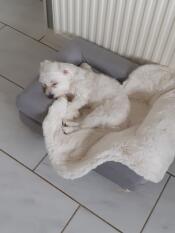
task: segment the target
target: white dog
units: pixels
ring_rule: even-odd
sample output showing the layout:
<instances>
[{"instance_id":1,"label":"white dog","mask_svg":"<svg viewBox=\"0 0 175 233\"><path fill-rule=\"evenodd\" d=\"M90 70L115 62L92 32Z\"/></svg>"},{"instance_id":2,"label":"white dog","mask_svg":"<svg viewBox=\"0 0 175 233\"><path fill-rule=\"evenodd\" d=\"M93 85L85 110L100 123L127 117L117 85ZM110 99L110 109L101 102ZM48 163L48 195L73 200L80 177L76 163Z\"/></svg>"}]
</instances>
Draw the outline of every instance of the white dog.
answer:
<instances>
[{"instance_id":1,"label":"white dog","mask_svg":"<svg viewBox=\"0 0 175 233\"><path fill-rule=\"evenodd\" d=\"M88 64L84 63L79 67L72 64L56 62L46 60L40 64L40 76L39 80L42 85L44 92L49 98L56 99L63 96L71 97L71 101L68 104L67 114L63 120L63 129L65 133L69 133L80 128L108 127L111 128L117 127L121 125L128 115L129 110L130 106L128 98L119 82L115 80L110 77L100 73L93 72L91 68ZM79 110L88 105L93 109L79 124L73 120L79 116Z\"/></svg>"}]
</instances>

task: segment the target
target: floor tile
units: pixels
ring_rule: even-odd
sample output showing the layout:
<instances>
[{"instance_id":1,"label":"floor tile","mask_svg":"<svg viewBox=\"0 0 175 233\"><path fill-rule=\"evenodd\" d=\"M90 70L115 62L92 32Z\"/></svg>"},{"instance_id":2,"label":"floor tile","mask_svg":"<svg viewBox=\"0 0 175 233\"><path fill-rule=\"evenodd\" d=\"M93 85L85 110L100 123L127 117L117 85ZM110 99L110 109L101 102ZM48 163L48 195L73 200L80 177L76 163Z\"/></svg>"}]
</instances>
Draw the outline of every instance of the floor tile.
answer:
<instances>
[{"instance_id":1,"label":"floor tile","mask_svg":"<svg viewBox=\"0 0 175 233\"><path fill-rule=\"evenodd\" d=\"M57 50L59 50L65 46L66 44L66 43L71 39L63 35L55 34L51 31L48 31L47 33L41 41L42 42L45 44L46 44Z\"/></svg>"},{"instance_id":2,"label":"floor tile","mask_svg":"<svg viewBox=\"0 0 175 233\"><path fill-rule=\"evenodd\" d=\"M44 18L43 7L43 2L39 0L1 0L0 3L0 21L1 21L25 33L37 39L40 39L45 33L46 27Z\"/></svg>"},{"instance_id":3,"label":"floor tile","mask_svg":"<svg viewBox=\"0 0 175 233\"><path fill-rule=\"evenodd\" d=\"M0 152L0 221L0 232L3 233L60 233L63 228L77 207L77 204L60 192L38 177L16 162Z\"/></svg>"},{"instance_id":4,"label":"floor tile","mask_svg":"<svg viewBox=\"0 0 175 233\"><path fill-rule=\"evenodd\" d=\"M1 22L0 25L0 29L4 27L4 26Z\"/></svg>"},{"instance_id":5,"label":"floor tile","mask_svg":"<svg viewBox=\"0 0 175 233\"><path fill-rule=\"evenodd\" d=\"M18 113L16 106L16 96L21 92L21 88L16 87L15 85L6 80L0 76L0 149L2 149L10 154L23 163L31 168L35 168L34 167L46 153L44 142L42 136L31 131L28 127L23 124L19 118Z\"/></svg>"},{"instance_id":6,"label":"floor tile","mask_svg":"<svg viewBox=\"0 0 175 233\"><path fill-rule=\"evenodd\" d=\"M24 87L30 83L32 79L34 79L38 73L40 61L46 59L55 57L55 52L51 49L40 43L21 34L10 28L6 27L0 30L0 74L5 76Z\"/></svg>"},{"instance_id":7,"label":"floor tile","mask_svg":"<svg viewBox=\"0 0 175 233\"><path fill-rule=\"evenodd\" d=\"M92 214L88 211L83 208L80 208L69 224L66 228L64 232L65 233L82 233L80 232L87 233L115 233L119 232L117 231L98 218Z\"/></svg>"},{"instance_id":8,"label":"floor tile","mask_svg":"<svg viewBox=\"0 0 175 233\"><path fill-rule=\"evenodd\" d=\"M159 201L154 211L145 228L143 232L144 233L174 233L175 231L175 223L174 219L175 213L175 178L171 178Z\"/></svg>"},{"instance_id":9,"label":"floor tile","mask_svg":"<svg viewBox=\"0 0 175 233\"><path fill-rule=\"evenodd\" d=\"M145 185L139 187L137 191L128 193L124 192L115 184L94 172L92 172L88 175L80 179L73 181L68 181L61 178L54 172L46 158L38 168L37 172L42 176L73 197L78 201L90 209L113 225L117 228L126 233L139 233L157 199L168 177L167 175L162 182L158 184L149 183Z\"/></svg>"},{"instance_id":10,"label":"floor tile","mask_svg":"<svg viewBox=\"0 0 175 233\"><path fill-rule=\"evenodd\" d=\"M175 176L175 160L170 167L169 170L170 173Z\"/></svg>"}]
</instances>

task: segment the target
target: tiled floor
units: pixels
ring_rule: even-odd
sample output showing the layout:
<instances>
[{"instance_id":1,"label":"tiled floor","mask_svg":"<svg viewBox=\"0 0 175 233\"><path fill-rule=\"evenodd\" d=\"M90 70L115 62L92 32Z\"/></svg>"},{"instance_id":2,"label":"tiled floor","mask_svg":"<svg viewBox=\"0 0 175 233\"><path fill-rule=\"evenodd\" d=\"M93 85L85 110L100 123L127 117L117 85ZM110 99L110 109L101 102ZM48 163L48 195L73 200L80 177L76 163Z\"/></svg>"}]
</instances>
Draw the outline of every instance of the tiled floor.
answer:
<instances>
[{"instance_id":1,"label":"tiled floor","mask_svg":"<svg viewBox=\"0 0 175 233\"><path fill-rule=\"evenodd\" d=\"M15 82L23 87L27 86L31 81L37 75L40 61L46 58L52 58L56 52L51 49L40 43L18 32L13 29L8 27L1 28L0 35L0 69L1 73L0 74Z\"/></svg>"},{"instance_id":2,"label":"tiled floor","mask_svg":"<svg viewBox=\"0 0 175 233\"><path fill-rule=\"evenodd\" d=\"M4 24L0 23L0 30L3 26L4 28Z\"/></svg>"},{"instance_id":3,"label":"tiled floor","mask_svg":"<svg viewBox=\"0 0 175 233\"><path fill-rule=\"evenodd\" d=\"M79 205L44 181L42 180L30 171L2 153L0 153L0 184L1 188L0 197L0 232L4 233L5 232L11 233L12 232L23 232L27 233L36 232L61 232L67 222L78 206Z\"/></svg>"},{"instance_id":4,"label":"tiled floor","mask_svg":"<svg viewBox=\"0 0 175 233\"><path fill-rule=\"evenodd\" d=\"M44 18L44 14L42 8L42 1L38 0L0 0L0 19L3 23L15 28L23 33L28 35L36 39L39 39L44 35L45 31L45 25L43 22Z\"/></svg>"},{"instance_id":5,"label":"tiled floor","mask_svg":"<svg viewBox=\"0 0 175 233\"><path fill-rule=\"evenodd\" d=\"M58 50L64 44L64 37L60 37L57 41L50 33L41 39L45 33L44 28L43 17L42 2L38 0L0 0L0 233L80 233L112 233L116 232L131 233L175 233L175 227L174 219L175 213L175 162L171 167L169 172L161 183L157 184L153 184L149 183L140 187L134 192L127 193L122 191L118 186L94 172L82 178L75 181L67 181L57 176L50 165L48 159L44 157L46 153L44 145L43 139L40 135L33 132L20 121L15 104L15 99L22 89L28 85L37 74L40 61L46 58L53 58Z\"/></svg>"}]
</instances>

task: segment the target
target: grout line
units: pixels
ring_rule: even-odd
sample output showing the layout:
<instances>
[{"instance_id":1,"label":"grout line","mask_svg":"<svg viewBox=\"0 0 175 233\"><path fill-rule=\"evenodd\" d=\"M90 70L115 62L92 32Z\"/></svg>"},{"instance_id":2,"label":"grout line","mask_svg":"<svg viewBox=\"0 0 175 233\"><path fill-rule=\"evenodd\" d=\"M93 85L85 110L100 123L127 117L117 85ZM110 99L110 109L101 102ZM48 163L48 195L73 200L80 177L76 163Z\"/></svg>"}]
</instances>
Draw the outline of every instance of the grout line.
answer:
<instances>
[{"instance_id":1,"label":"grout line","mask_svg":"<svg viewBox=\"0 0 175 233\"><path fill-rule=\"evenodd\" d=\"M43 161L47 156L47 155L48 154L44 155L41 159L32 170L35 171L38 167Z\"/></svg>"},{"instance_id":2,"label":"grout line","mask_svg":"<svg viewBox=\"0 0 175 233\"><path fill-rule=\"evenodd\" d=\"M163 188L156 201L152 209L149 214L147 219L146 220L146 221L143 226L140 232L141 233L143 233L143 229L144 230L146 225L148 222L150 218L158 203L167 185L171 177L171 176L170 174Z\"/></svg>"},{"instance_id":3,"label":"grout line","mask_svg":"<svg viewBox=\"0 0 175 233\"><path fill-rule=\"evenodd\" d=\"M22 89L24 89L24 87L23 87L17 83L8 78L0 73L0 77L1 77L6 80L10 82L16 86Z\"/></svg>"},{"instance_id":4,"label":"grout line","mask_svg":"<svg viewBox=\"0 0 175 233\"><path fill-rule=\"evenodd\" d=\"M51 49L56 52L58 52L58 50L47 44L41 41L38 41L39 43Z\"/></svg>"},{"instance_id":5,"label":"grout line","mask_svg":"<svg viewBox=\"0 0 175 233\"><path fill-rule=\"evenodd\" d=\"M47 35L43 35L40 39L37 40L42 43L42 41L41 40Z\"/></svg>"},{"instance_id":6,"label":"grout line","mask_svg":"<svg viewBox=\"0 0 175 233\"><path fill-rule=\"evenodd\" d=\"M0 152L2 152L10 158L19 164L24 167L31 172L34 173L32 169L27 166L23 163L18 160L7 152L0 148Z\"/></svg>"},{"instance_id":7,"label":"grout line","mask_svg":"<svg viewBox=\"0 0 175 233\"><path fill-rule=\"evenodd\" d=\"M36 41L39 41L37 39L33 37L18 29L4 22L0 21L0 23L4 24L6 26L11 28L12 29L13 29L18 32Z\"/></svg>"},{"instance_id":8,"label":"grout line","mask_svg":"<svg viewBox=\"0 0 175 233\"><path fill-rule=\"evenodd\" d=\"M35 41L36 42L37 42L53 50L53 51L57 51L57 50L50 46L40 41L40 39L43 39L41 38L37 40L36 38L35 38L25 33L20 30L15 28L16 27L10 26L10 25L5 23L1 21L0 22L0 23L4 24L4 27L3 28L7 26L8 27L14 30L19 33L20 33L25 36Z\"/></svg>"},{"instance_id":9,"label":"grout line","mask_svg":"<svg viewBox=\"0 0 175 233\"><path fill-rule=\"evenodd\" d=\"M40 43L47 46L52 49L56 52L59 52L60 49L57 49L52 46L49 45L44 42L40 41L39 40Z\"/></svg>"},{"instance_id":10,"label":"grout line","mask_svg":"<svg viewBox=\"0 0 175 233\"><path fill-rule=\"evenodd\" d=\"M59 233L63 233L73 218L76 214L79 209L80 209L80 204L76 209L72 215L69 219L65 226L63 228L61 232Z\"/></svg>"},{"instance_id":11,"label":"grout line","mask_svg":"<svg viewBox=\"0 0 175 233\"><path fill-rule=\"evenodd\" d=\"M82 207L88 211L93 215L97 217L97 218L101 220L105 223L111 227L119 233L123 233L120 229L114 226L110 223L101 217L97 214L87 207L80 203L81 207Z\"/></svg>"},{"instance_id":12,"label":"grout line","mask_svg":"<svg viewBox=\"0 0 175 233\"><path fill-rule=\"evenodd\" d=\"M124 233L123 232L104 219L94 212L84 205L82 204L78 201L72 197L64 191L59 188L55 185L53 184L45 178L43 177L21 162L8 153L2 149L0 149L1 153L2 152L10 158L19 164L24 167L29 171L50 185L54 188L62 193L73 201L80 205L82 207L89 211L91 213L98 218L114 229L120 233Z\"/></svg>"},{"instance_id":13,"label":"grout line","mask_svg":"<svg viewBox=\"0 0 175 233\"><path fill-rule=\"evenodd\" d=\"M175 175L172 173L168 171L167 170L167 174L173 177L174 179L175 177Z\"/></svg>"}]
</instances>

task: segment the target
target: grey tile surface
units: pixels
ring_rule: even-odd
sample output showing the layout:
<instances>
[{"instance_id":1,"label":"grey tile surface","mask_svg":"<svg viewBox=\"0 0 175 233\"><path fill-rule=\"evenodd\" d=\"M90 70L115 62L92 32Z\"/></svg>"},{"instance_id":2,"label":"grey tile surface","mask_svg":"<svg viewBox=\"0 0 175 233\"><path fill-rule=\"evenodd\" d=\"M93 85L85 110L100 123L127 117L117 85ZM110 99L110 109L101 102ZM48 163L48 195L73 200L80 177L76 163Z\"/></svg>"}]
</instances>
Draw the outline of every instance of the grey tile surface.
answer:
<instances>
[{"instance_id":1,"label":"grey tile surface","mask_svg":"<svg viewBox=\"0 0 175 233\"><path fill-rule=\"evenodd\" d=\"M45 44L46 44L57 50L59 50L65 46L66 44L66 43L71 39L67 37L62 35L53 33L52 31L48 31L47 33L41 41L42 42Z\"/></svg>"},{"instance_id":2,"label":"grey tile surface","mask_svg":"<svg viewBox=\"0 0 175 233\"><path fill-rule=\"evenodd\" d=\"M0 0L0 21L1 21L33 37L37 39L41 38L44 34L46 30L46 26L44 20L43 8L43 4L42 1L38 0Z\"/></svg>"},{"instance_id":3,"label":"grey tile surface","mask_svg":"<svg viewBox=\"0 0 175 233\"><path fill-rule=\"evenodd\" d=\"M80 208L70 223L66 228L64 232L65 233L116 233L119 231L117 231L111 227L95 216L88 211L83 208Z\"/></svg>"},{"instance_id":4,"label":"grey tile surface","mask_svg":"<svg viewBox=\"0 0 175 233\"><path fill-rule=\"evenodd\" d=\"M93 172L86 176L80 179L73 181L68 181L61 178L54 172L47 159L42 162L42 164L38 167L37 171L40 175L54 184L59 188L63 190L84 205L95 212L97 214L122 231L126 233L139 233L158 197L167 179L167 175L161 183L157 184L148 183L148 184L139 187L137 191L128 193L122 191L117 185L97 174Z\"/></svg>"},{"instance_id":5,"label":"grey tile surface","mask_svg":"<svg viewBox=\"0 0 175 233\"><path fill-rule=\"evenodd\" d=\"M0 23L0 29L4 27L4 24Z\"/></svg>"},{"instance_id":6,"label":"grey tile surface","mask_svg":"<svg viewBox=\"0 0 175 233\"><path fill-rule=\"evenodd\" d=\"M77 204L60 192L51 186L16 162L0 152L0 220L0 232L3 233L60 233L63 228L77 207Z\"/></svg>"},{"instance_id":7,"label":"grey tile surface","mask_svg":"<svg viewBox=\"0 0 175 233\"><path fill-rule=\"evenodd\" d=\"M2 149L10 154L23 163L31 168L35 168L34 167L46 153L43 138L41 135L35 133L22 123L18 115L18 111L16 107L16 96L21 92L21 88L16 87L11 83L0 76L0 149Z\"/></svg>"},{"instance_id":8,"label":"grey tile surface","mask_svg":"<svg viewBox=\"0 0 175 233\"><path fill-rule=\"evenodd\" d=\"M175 178L171 178L166 188L157 205L143 232L144 233L174 233L175 231Z\"/></svg>"},{"instance_id":9,"label":"grey tile surface","mask_svg":"<svg viewBox=\"0 0 175 233\"><path fill-rule=\"evenodd\" d=\"M6 27L0 30L0 74L5 76L24 87L28 85L36 76L38 74L40 61L46 59L55 57L55 52L51 49L27 37L21 34L10 28Z\"/></svg>"}]
</instances>

